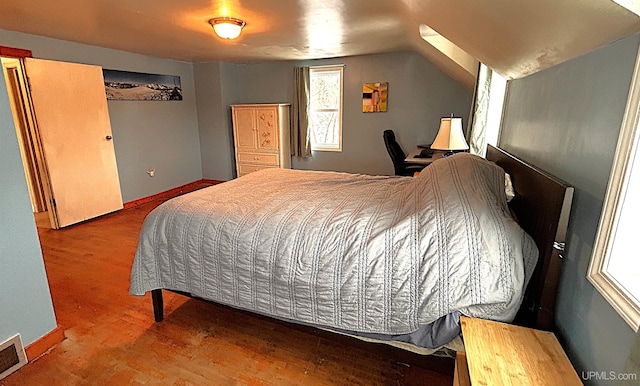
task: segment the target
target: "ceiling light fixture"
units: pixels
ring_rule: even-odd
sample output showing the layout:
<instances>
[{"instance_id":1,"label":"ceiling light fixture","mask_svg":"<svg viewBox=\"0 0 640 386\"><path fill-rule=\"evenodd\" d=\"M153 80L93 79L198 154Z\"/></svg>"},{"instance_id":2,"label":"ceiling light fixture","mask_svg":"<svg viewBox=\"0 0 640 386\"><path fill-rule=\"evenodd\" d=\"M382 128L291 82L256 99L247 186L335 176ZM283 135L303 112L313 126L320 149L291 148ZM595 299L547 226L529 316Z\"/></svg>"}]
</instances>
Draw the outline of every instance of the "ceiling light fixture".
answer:
<instances>
[{"instance_id":1,"label":"ceiling light fixture","mask_svg":"<svg viewBox=\"0 0 640 386\"><path fill-rule=\"evenodd\" d=\"M224 39L233 39L237 38L240 34L242 29L246 23L242 20L230 17L216 17L218 18L213 18L208 21L218 36Z\"/></svg>"}]
</instances>

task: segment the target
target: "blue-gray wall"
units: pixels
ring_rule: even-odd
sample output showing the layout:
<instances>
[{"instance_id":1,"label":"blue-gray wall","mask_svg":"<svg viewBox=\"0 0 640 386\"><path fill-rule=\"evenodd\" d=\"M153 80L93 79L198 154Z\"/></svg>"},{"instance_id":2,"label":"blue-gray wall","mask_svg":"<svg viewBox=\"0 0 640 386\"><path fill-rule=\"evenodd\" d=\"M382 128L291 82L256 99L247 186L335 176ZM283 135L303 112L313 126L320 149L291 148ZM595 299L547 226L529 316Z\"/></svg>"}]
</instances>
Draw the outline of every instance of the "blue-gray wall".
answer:
<instances>
[{"instance_id":1,"label":"blue-gray wall","mask_svg":"<svg viewBox=\"0 0 640 386\"><path fill-rule=\"evenodd\" d=\"M522 79L510 82L500 146L516 155L565 180L576 188L567 238L567 247L558 298L556 321L559 336L580 376L583 371L600 371L624 373L635 371L638 376L638 337L588 281L586 277L625 106L640 38L633 36L597 51Z\"/></svg>"},{"instance_id":2,"label":"blue-gray wall","mask_svg":"<svg viewBox=\"0 0 640 386\"><path fill-rule=\"evenodd\" d=\"M4 77L0 75L0 198L0 263L0 343L20 332L24 344L28 345L52 330L56 327L56 322L36 228L20 154Z\"/></svg>"},{"instance_id":3,"label":"blue-gray wall","mask_svg":"<svg viewBox=\"0 0 640 386\"><path fill-rule=\"evenodd\" d=\"M183 101L109 101L108 103L123 201L128 202L198 180L202 178L198 125L193 67L190 63L155 58L131 53L8 31L0 30L0 45L31 50L34 58L55 60L96 65L109 69L180 76L183 94ZM155 177L149 177L146 172L150 166L156 169Z\"/></svg>"},{"instance_id":4,"label":"blue-gray wall","mask_svg":"<svg viewBox=\"0 0 640 386\"><path fill-rule=\"evenodd\" d=\"M204 178L220 180L230 180L234 175L233 137L229 122L230 118L229 107L223 102L223 83L221 79L221 68L224 64L220 62L210 62L208 63L194 63L194 73L196 88L197 109L200 140L200 148L202 163L202 174Z\"/></svg>"},{"instance_id":5,"label":"blue-gray wall","mask_svg":"<svg viewBox=\"0 0 640 386\"><path fill-rule=\"evenodd\" d=\"M344 64L343 139L343 152L314 152L313 158L306 160L293 158L292 167L298 169L330 170L374 174L393 174L393 167L382 140L382 132L388 128L393 129L399 142L407 153L418 144L432 142L438 130L440 119L453 113L466 121L471 103L471 94L459 84L447 76L420 55L410 52L395 52L391 53L297 62L289 61L255 64L207 63L195 65L198 93L198 106L199 118L208 113L207 109L218 108L221 100L224 117L210 115L204 119L199 119L204 178L227 179L233 177L228 168L230 162L233 167L233 147L229 105L243 103L291 103L293 96L293 67L305 65L314 66ZM362 84L370 82L389 82L388 112L383 113L362 113ZM200 87L210 88L214 86L220 81L220 95L208 89L209 97L201 100ZM229 145L225 150L223 144Z\"/></svg>"}]
</instances>

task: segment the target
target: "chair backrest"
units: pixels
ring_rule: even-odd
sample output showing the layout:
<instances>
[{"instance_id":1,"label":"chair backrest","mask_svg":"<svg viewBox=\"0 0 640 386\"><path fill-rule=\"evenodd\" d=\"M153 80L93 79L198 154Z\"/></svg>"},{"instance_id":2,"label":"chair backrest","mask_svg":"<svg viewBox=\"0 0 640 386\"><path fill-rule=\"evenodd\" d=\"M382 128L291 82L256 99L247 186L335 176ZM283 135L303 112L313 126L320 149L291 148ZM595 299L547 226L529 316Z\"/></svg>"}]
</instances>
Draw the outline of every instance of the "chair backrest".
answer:
<instances>
[{"instance_id":1,"label":"chair backrest","mask_svg":"<svg viewBox=\"0 0 640 386\"><path fill-rule=\"evenodd\" d=\"M388 152L391 159L396 170L404 168L404 160L406 156L404 152L400 146L397 142L393 130L388 129L383 132L383 138Z\"/></svg>"}]
</instances>

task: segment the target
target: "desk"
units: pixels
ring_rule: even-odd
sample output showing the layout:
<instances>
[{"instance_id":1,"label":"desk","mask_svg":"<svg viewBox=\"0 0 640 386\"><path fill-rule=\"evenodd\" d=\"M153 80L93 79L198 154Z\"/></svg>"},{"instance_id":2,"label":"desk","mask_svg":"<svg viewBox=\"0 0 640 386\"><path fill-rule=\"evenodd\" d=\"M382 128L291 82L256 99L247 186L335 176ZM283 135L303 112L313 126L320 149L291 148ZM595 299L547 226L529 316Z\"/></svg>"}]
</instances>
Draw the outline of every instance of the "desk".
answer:
<instances>
[{"instance_id":1,"label":"desk","mask_svg":"<svg viewBox=\"0 0 640 386\"><path fill-rule=\"evenodd\" d=\"M414 156L421 154L419 153L424 149L418 147L411 152L405 159L405 163L413 165L420 165L427 166L436 160L442 158L444 151L435 150L431 158L418 158Z\"/></svg>"}]
</instances>

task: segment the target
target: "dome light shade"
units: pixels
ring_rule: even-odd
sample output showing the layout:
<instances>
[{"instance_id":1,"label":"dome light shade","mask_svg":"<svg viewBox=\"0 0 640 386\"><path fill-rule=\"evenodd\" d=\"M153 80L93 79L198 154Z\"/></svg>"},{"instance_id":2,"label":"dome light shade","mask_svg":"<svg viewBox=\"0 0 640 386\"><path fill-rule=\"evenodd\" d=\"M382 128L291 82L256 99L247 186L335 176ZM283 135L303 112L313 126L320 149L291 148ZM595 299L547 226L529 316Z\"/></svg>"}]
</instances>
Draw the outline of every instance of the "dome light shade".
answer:
<instances>
[{"instance_id":1,"label":"dome light shade","mask_svg":"<svg viewBox=\"0 0 640 386\"><path fill-rule=\"evenodd\" d=\"M239 19L228 17L218 17L209 20L209 23L213 28L216 34L220 37L224 39L234 39L238 37L246 23Z\"/></svg>"}]
</instances>

